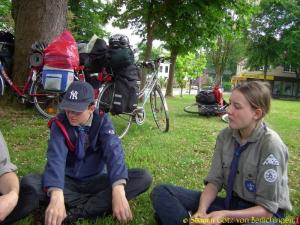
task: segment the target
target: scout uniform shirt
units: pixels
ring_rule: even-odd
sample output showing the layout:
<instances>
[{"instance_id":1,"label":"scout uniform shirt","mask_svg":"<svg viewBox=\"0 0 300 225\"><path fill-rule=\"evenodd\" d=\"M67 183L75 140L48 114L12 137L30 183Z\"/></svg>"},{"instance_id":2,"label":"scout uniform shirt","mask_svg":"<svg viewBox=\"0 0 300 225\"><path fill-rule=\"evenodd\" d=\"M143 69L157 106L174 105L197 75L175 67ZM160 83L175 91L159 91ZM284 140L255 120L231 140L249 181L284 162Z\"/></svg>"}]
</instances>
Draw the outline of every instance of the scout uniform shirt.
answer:
<instances>
[{"instance_id":1,"label":"scout uniform shirt","mask_svg":"<svg viewBox=\"0 0 300 225\"><path fill-rule=\"evenodd\" d=\"M264 207L272 213L276 213L278 209L291 210L292 208L289 198L288 180L287 171L288 149L281 139L278 134L261 123L255 129L247 140L247 142L242 144L238 130L234 130L229 127L222 130L218 136L212 162L210 172L203 182L215 184L220 192L223 186L227 190L227 183L236 142L243 145L249 142L248 147L242 153L239 160L238 168L233 188L234 194L245 200Z\"/></svg>"}]
</instances>

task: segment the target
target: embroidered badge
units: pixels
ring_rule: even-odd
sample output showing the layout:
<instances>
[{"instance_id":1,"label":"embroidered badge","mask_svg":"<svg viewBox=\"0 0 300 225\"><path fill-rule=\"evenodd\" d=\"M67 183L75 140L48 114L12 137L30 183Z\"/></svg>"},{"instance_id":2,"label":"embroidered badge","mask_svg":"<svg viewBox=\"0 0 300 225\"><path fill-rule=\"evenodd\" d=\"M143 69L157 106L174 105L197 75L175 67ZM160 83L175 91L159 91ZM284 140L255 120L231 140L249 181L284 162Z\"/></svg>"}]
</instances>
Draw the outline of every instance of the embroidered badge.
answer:
<instances>
[{"instance_id":1,"label":"embroidered badge","mask_svg":"<svg viewBox=\"0 0 300 225\"><path fill-rule=\"evenodd\" d=\"M268 156L263 163L263 165L274 165L278 166L280 165L278 160L277 160L273 154L269 154Z\"/></svg>"},{"instance_id":2,"label":"embroidered badge","mask_svg":"<svg viewBox=\"0 0 300 225\"><path fill-rule=\"evenodd\" d=\"M251 192L256 192L256 185L253 181L249 180L246 180L245 182L245 186L248 191Z\"/></svg>"},{"instance_id":3,"label":"embroidered badge","mask_svg":"<svg viewBox=\"0 0 300 225\"><path fill-rule=\"evenodd\" d=\"M268 183L272 183L276 181L278 176L278 173L273 169L269 169L265 171L264 176L265 181L270 182Z\"/></svg>"}]
</instances>

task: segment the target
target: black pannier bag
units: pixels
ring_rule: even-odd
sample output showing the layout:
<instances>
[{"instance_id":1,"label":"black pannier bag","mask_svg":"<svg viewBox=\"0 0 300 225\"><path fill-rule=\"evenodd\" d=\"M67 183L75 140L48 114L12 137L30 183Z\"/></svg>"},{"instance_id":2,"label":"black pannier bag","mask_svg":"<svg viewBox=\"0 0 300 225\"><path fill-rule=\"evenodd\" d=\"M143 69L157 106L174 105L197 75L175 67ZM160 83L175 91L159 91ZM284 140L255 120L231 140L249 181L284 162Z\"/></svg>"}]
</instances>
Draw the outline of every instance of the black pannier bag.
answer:
<instances>
[{"instance_id":1,"label":"black pannier bag","mask_svg":"<svg viewBox=\"0 0 300 225\"><path fill-rule=\"evenodd\" d=\"M138 95L138 90L136 80L130 81L125 78L123 78L119 76L115 78L115 92L114 94L112 106L111 113L116 114L118 114L126 112L132 112L137 106L137 102L138 98L137 93Z\"/></svg>"},{"instance_id":2,"label":"black pannier bag","mask_svg":"<svg viewBox=\"0 0 300 225\"><path fill-rule=\"evenodd\" d=\"M210 105L211 104L216 104L216 99L214 93L211 91L200 91L196 96L196 101L197 103Z\"/></svg>"},{"instance_id":3,"label":"black pannier bag","mask_svg":"<svg viewBox=\"0 0 300 225\"><path fill-rule=\"evenodd\" d=\"M14 37L11 33L2 31L0 31L0 59L4 68L8 75L10 75L12 71L13 62L14 44Z\"/></svg>"},{"instance_id":4,"label":"black pannier bag","mask_svg":"<svg viewBox=\"0 0 300 225\"><path fill-rule=\"evenodd\" d=\"M134 56L133 51L129 48L109 48L108 50L107 59L108 65L114 70L118 70L121 68L126 67L133 64L134 62Z\"/></svg>"},{"instance_id":5,"label":"black pannier bag","mask_svg":"<svg viewBox=\"0 0 300 225\"><path fill-rule=\"evenodd\" d=\"M140 71L138 67L134 64L132 64L126 67L120 67L119 69L115 69L114 71L114 75L117 77L121 77L126 79L130 81L136 80L134 81L140 80Z\"/></svg>"},{"instance_id":6,"label":"black pannier bag","mask_svg":"<svg viewBox=\"0 0 300 225\"><path fill-rule=\"evenodd\" d=\"M101 71L103 67L106 67L107 63L107 56L106 58L107 52L107 46L106 42L102 39L100 39L98 38L95 42L95 43L90 53L80 53L79 55L80 65L84 65L87 73L97 73Z\"/></svg>"}]
</instances>

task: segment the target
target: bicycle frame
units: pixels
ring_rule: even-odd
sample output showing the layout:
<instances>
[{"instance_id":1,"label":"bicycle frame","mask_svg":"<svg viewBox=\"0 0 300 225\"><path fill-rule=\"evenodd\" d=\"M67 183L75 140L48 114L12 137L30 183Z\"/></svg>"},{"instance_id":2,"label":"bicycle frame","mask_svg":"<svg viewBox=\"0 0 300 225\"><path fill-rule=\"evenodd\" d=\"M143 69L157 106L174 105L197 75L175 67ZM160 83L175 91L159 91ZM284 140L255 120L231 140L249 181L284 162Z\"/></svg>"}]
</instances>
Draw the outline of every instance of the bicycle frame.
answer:
<instances>
[{"instance_id":1,"label":"bicycle frame","mask_svg":"<svg viewBox=\"0 0 300 225\"><path fill-rule=\"evenodd\" d=\"M11 89L20 96L25 96L26 92L27 93L31 96L31 95L29 92L30 87L31 83L31 82L36 75L37 74L36 70L31 69L31 70L28 76L24 86L19 86L15 85L8 75L7 74L4 69L0 61L0 74L4 79L10 86Z\"/></svg>"},{"instance_id":2,"label":"bicycle frame","mask_svg":"<svg viewBox=\"0 0 300 225\"><path fill-rule=\"evenodd\" d=\"M111 110L113 105L115 90L115 84L113 80L105 80L107 79L100 80L103 82L99 89L99 96L96 103L97 108L112 113L112 121L116 122L115 126L116 132L120 138L124 137L128 131L132 123L139 125L143 125L146 117L145 111L145 107L146 103L150 100L150 106L153 116L155 122L158 128L162 132L167 132L169 129L169 117L167 105L159 85L158 84L158 71L159 65L165 58L158 58L160 59L153 60L139 64L139 67L144 67L150 69L147 74L147 78L145 86L138 92L138 98L140 101L135 109L129 112L124 112L116 114ZM103 95L106 99L102 99Z\"/></svg>"},{"instance_id":3,"label":"bicycle frame","mask_svg":"<svg viewBox=\"0 0 300 225\"><path fill-rule=\"evenodd\" d=\"M154 88L157 83L157 72L154 71L150 74L152 74L151 79L148 83L146 83L145 87L143 89L139 94L139 98L142 98L144 95L143 103L142 101L141 107L145 108L144 107L145 105L148 100L150 95Z\"/></svg>"}]
</instances>

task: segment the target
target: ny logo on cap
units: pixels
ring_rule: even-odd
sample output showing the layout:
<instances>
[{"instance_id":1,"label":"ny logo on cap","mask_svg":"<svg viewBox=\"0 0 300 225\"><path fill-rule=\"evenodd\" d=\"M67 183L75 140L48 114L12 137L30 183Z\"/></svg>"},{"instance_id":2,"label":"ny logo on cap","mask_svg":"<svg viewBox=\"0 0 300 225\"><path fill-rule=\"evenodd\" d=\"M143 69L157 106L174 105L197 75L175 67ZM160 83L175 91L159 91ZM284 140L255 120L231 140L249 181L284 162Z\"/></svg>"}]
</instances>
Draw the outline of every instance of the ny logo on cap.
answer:
<instances>
[{"instance_id":1,"label":"ny logo on cap","mask_svg":"<svg viewBox=\"0 0 300 225\"><path fill-rule=\"evenodd\" d=\"M69 99L76 100L77 100L77 98L78 92L73 90L70 92L70 95Z\"/></svg>"}]
</instances>

